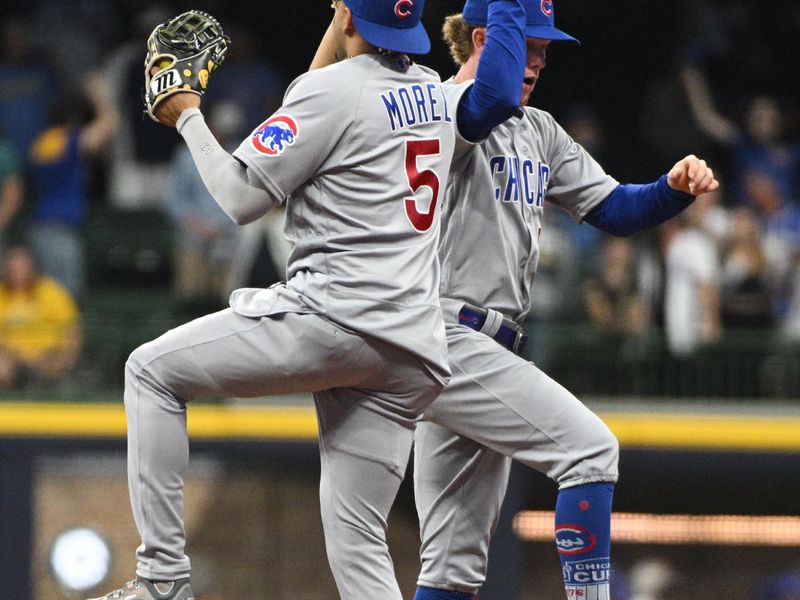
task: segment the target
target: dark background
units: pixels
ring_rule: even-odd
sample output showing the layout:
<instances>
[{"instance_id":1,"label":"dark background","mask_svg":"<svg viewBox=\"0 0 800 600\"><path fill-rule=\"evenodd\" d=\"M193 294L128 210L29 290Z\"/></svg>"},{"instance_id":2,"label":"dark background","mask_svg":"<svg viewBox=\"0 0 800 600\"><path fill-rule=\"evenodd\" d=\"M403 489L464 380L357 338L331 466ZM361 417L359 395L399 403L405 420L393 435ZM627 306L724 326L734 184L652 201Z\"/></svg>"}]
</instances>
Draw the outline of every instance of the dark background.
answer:
<instances>
[{"instance_id":1,"label":"dark background","mask_svg":"<svg viewBox=\"0 0 800 600\"><path fill-rule=\"evenodd\" d=\"M713 0L644 2L637 0L602 2L583 0L563 0L557 3L557 25L582 41L581 45L557 44L550 50L548 67L534 94L533 104L554 114L559 121L577 101L592 107L602 119L610 150L603 164L618 180L649 181L672 165L672 157L658 156L645 141L652 124L642 121L642 111L649 89L673 76L680 63L688 58L700 58L709 71L719 109L735 118L754 94L766 93L778 97L789 110L796 130L798 102L800 98L800 4L791 0L771 0L759 2ZM159 4L175 12L190 9L207 10L225 24L244 25L257 34L260 55L280 69L289 81L306 70L331 15L327 0L255 1L179 0ZM439 32L445 15L461 11L462 0L427 0L424 21L433 41L433 52L419 60L447 77L455 71ZM92 34L104 38L110 48L134 35L137 19L152 3L116 2L103 3L104 11L113 16L114 26L102 22ZM42 1L7 0L0 9L0 16L32 13ZM687 141L685 152L700 152Z\"/></svg>"}]
</instances>

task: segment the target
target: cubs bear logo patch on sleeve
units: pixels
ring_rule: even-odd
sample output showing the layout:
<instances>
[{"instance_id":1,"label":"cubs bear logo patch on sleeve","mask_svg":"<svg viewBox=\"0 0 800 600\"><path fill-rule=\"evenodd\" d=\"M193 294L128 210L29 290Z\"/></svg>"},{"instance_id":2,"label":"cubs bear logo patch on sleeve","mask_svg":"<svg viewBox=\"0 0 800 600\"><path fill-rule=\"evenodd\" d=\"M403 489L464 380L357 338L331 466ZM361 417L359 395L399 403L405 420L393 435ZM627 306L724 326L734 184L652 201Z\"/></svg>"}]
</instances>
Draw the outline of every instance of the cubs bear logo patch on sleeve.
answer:
<instances>
[{"instance_id":1,"label":"cubs bear logo patch on sleeve","mask_svg":"<svg viewBox=\"0 0 800 600\"><path fill-rule=\"evenodd\" d=\"M295 120L291 117L287 115L276 115L267 120L258 127L253 133L251 137L251 141L256 150L265 155L270 156L277 156L283 154L287 147L293 145L299 136L299 128Z\"/></svg>"}]
</instances>

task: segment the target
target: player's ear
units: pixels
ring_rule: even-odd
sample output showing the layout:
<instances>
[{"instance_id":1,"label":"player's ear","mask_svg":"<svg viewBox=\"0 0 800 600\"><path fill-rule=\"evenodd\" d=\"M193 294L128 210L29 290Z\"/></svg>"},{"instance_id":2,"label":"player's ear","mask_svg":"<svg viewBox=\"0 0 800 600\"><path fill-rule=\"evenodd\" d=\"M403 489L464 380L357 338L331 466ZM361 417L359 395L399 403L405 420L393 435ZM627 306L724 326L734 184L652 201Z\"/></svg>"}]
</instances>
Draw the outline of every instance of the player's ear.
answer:
<instances>
[{"instance_id":1,"label":"player's ear","mask_svg":"<svg viewBox=\"0 0 800 600\"><path fill-rule=\"evenodd\" d=\"M471 37L473 46L476 50L481 51L485 44L487 31L485 27L476 27L472 32Z\"/></svg>"},{"instance_id":2,"label":"player's ear","mask_svg":"<svg viewBox=\"0 0 800 600\"><path fill-rule=\"evenodd\" d=\"M352 12L347 6L343 6L344 15L343 22L343 26L345 34L351 37L358 32L353 21Z\"/></svg>"}]
</instances>

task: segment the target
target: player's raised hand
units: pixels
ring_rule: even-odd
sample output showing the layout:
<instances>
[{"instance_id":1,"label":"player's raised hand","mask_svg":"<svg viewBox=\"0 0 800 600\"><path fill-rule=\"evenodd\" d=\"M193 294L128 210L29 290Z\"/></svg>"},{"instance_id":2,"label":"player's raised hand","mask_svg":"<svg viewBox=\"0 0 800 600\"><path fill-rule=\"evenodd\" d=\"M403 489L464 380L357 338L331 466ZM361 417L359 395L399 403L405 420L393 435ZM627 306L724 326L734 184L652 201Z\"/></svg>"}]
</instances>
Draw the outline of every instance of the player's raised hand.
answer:
<instances>
[{"instance_id":1,"label":"player's raised hand","mask_svg":"<svg viewBox=\"0 0 800 600\"><path fill-rule=\"evenodd\" d=\"M178 119L184 110L188 108L199 108L201 104L201 98L199 95L187 92L176 92L165 98L160 102L153 112L159 122L169 127L175 128ZM160 69L155 65L151 70L151 75L155 75Z\"/></svg>"},{"instance_id":2,"label":"player's raised hand","mask_svg":"<svg viewBox=\"0 0 800 600\"><path fill-rule=\"evenodd\" d=\"M174 128L181 113L188 108L199 107L198 99L187 98L187 95L201 96L205 93L212 73L223 63L230 41L229 37L224 34L218 21L204 11L190 10L156 26L147 41L147 53L145 60L144 102L146 111L152 119Z\"/></svg>"},{"instance_id":3,"label":"player's raised hand","mask_svg":"<svg viewBox=\"0 0 800 600\"><path fill-rule=\"evenodd\" d=\"M700 159L694 155L689 155L676 163L668 174L668 185L673 189L696 196L716 190L719 186L719 182L714 177L712 169L707 165L705 160Z\"/></svg>"}]
</instances>

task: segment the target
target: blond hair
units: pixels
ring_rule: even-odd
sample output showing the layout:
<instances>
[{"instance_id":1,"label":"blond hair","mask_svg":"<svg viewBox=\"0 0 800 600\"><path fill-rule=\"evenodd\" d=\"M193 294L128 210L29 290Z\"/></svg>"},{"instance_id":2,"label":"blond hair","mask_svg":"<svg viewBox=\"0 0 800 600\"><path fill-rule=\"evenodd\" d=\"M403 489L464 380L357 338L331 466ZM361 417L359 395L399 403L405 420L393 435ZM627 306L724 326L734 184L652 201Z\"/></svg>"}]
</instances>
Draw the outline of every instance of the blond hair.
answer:
<instances>
[{"instance_id":1,"label":"blond hair","mask_svg":"<svg viewBox=\"0 0 800 600\"><path fill-rule=\"evenodd\" d=\"M464 19L461 13L452 15L446 17L442 28L443 38L448 45L451 56L459 67L466 63L474 51L474 45L472 41L472 34L477 27L469 24Z\"/></svg>"}]
</instances>

